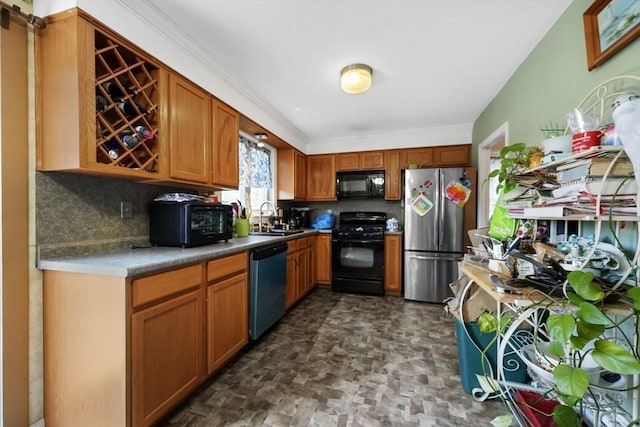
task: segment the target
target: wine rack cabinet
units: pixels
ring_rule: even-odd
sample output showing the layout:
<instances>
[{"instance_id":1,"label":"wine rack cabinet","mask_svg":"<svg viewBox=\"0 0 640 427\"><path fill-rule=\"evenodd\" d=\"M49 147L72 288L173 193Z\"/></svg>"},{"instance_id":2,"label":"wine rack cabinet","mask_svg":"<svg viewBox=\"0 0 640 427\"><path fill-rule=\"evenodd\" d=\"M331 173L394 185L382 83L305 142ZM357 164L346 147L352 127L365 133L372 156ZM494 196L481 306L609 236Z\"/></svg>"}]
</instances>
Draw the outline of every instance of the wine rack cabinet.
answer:
<instances>
[{"instance_id":1,"label":"wine rack cabinet","mask_svg":"<svg viewBox=\"0 0 640 427\"><path fill-rule=\"evenodd\" d=\"M97 30L95 36L96 136L96 158L99 163L154 172L159 155L157 140L159 134L158 121L158 67L122 45L112 37Z\"/></svg>"},{"instance_id":2,"label":"wine rack cabinet","mask_svg":"<svg viewBox=\"0 0 640 427\"><path fill-rule=\"evenodd\" d=\"M164 180L167 175L166 158L163 147L166 123L162 119L165 98L162 94L168 71L161 63L120 37L79 9L72 9L47 18L47 27L36 39L37 168L46 172L52 170L114 176L144 180Z\"/></svg>"},{"instance_id":3,"label":"wine rack cabinet","mask_svg":"<svg viewBox=\"0 0 640 427\"><path fill-rule=\"evenodd\" d=\"M239 113L205 90L146 53L78 8L74 8L45 18L48 27L36 36L36 119L37 169L43 171L62 171L129 178L141 181L185 185L200 189L238 189L238 151Z\"/></svg>"}]
</instances>

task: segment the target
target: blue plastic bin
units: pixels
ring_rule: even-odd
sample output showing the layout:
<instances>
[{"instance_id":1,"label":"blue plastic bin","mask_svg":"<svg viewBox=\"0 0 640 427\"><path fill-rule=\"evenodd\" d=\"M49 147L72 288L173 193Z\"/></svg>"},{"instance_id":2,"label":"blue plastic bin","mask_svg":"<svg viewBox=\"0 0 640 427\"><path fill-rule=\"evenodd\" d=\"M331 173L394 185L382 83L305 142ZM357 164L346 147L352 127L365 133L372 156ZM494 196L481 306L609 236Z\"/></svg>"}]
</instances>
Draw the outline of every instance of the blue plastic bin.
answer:
<instances>
[{"instance_id":1,"label":"blue plastic bin","mask_svg":"<svg viewBox=\"0 0 640 427\"><path fill-rule=\"evenodd\" d=\"M476 377L476 373L481 375L485 372L489 375L495 371L497 355L496 343L494 342L484 355L481 353L489 344L495 336L495 333L481 333L477 322L462 322L456 319L456 330L460 376L464 391L471 394L473 389L479 387L479 383ZM527 378L526 366L516 353L509 351L503 358L504 371L506 380L516 382L524 383ZM513 341L511 341L516 348L520 347ZM507 350L511 347L507 345Z\"/></svg>"}]
</instances>

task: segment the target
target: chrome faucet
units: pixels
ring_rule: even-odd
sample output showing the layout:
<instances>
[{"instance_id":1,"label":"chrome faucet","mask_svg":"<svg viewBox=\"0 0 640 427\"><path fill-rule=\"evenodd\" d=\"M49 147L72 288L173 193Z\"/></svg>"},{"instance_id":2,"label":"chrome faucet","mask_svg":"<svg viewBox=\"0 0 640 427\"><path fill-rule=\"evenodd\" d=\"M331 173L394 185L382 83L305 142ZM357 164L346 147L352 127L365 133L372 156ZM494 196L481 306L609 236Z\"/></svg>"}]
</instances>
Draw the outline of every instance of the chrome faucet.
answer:
<instances>
[{"instance_id":1,"label":"chrome faucet","mask_svg":"<svg viewBox=\"0 0 640 427\"><path fill-rule=\"evenodd\" d=\"M262 220L263 208L265 204L270 204L273 210L275 211L275 205L272 203L274 202L266 201L260 205L259 212L259 231L263 231L262 226Z\"/></svg>"}]
</instances>

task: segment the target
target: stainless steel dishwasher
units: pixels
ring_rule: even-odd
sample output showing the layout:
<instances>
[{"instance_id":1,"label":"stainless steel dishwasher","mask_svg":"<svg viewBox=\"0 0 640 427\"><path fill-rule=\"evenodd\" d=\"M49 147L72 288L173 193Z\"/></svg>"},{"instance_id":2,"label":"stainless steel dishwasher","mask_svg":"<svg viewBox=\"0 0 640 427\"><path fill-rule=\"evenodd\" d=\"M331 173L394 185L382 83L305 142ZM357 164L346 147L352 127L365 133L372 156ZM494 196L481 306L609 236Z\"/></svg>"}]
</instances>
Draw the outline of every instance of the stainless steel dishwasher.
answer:
<instances>
[{"instance_id":1,"label":"stainless steel dishwasher","mask_svg":"<svg viewBox=\"0 0 640 427\"><path fill-rule=\"evenodd\" d=\"M285 315L286 270L287 242L253 250L250 254L250 299L249 303L250 313L250 340L256 340Z\"/></svg>"}]
</instances>

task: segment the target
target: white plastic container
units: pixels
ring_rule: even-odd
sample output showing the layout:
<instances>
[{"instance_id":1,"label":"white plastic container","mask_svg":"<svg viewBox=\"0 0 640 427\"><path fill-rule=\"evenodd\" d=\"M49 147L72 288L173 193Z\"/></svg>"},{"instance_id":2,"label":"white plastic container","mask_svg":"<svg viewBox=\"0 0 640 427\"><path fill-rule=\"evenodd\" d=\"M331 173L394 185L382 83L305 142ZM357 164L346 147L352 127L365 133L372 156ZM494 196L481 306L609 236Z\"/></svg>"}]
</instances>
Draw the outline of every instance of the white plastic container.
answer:
<instances>
[{"instance_id":1,"label":"white plastic container","mask_svg":"<svg viewBox=\"0 0 640 427\"><path fill-rule=\"evenodd\" d=\"M634 99L620 104L614 109L612 114L614 121L616 131L621 141L626 153L633 165L636 182L640 177L640 99Z\"/></svg>"},{"instance_id":2,"label":"white plastic container","mask_svg":"<svg viewBox=\"0 0 640 427\"><path fill-rule=\"evenodd\" d=\"M546 139L541 142L545 156L551 153L572 153L572 135L562 135L555 137Z\"/></svg>"}]
</instances>

